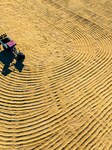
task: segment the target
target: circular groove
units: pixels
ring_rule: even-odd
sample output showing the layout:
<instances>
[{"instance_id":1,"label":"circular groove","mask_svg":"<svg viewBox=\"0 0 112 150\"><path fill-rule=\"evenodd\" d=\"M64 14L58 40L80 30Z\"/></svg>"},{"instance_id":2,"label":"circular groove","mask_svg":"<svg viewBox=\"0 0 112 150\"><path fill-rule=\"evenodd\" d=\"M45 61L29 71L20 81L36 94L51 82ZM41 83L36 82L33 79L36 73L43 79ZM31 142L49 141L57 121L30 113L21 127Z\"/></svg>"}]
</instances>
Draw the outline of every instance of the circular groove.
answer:
<instances>
[{"instance_id":1,"label":"circular groove","mask_svg":"<svg viewBox=\"0 0 112 150\"><path fill-rule=\"evenodd\" d=\"M111 15L107 13L112 11L110 8L112 3L109 1L100 0L98 4L96 5L96 1L82 0L77 5L76 1L70 0L68 3L64 1L44 0L40 1L34 0L16 0L15 2L11 0L5 2L1 0L0 7L4 11L0 13L7 15L3 18L1 14L0 18L6 26L4 27L9 34L16 39L18 44L26 55L26 58L22 72L20 72L13 66L8 67L12 72L6 75L0 74L0 149L9 149L14 150L18 149L22 150L26 149L30 150L32 149L59 150L63 149L67 150L84 149L88 150L93 149L106 149L110 150L112 147L112 114L112 68L112 38ZM0 62L0 72L2 72L4 66L3 62ZM96 11L95 6L100 9ZM2 56L0 53L0 61ZM72 4L75 4L75 8ZM16 24L14 21L16 18ZM10 24L8 19L10 19Z\"/></svg>"}]
</instances>

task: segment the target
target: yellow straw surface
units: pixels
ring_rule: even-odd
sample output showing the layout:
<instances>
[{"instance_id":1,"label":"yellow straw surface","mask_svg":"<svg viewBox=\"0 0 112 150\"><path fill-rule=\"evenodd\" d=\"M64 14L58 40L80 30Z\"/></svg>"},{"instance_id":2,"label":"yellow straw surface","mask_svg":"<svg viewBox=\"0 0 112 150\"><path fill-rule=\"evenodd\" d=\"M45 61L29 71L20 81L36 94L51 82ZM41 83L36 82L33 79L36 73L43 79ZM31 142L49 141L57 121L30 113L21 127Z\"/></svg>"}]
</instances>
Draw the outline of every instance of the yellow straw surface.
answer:
<instances>
[{"instance_id":1,"label":"yellow straw surface","mask_svg":"<svg viewBox=\"0 0 112 150\"><path fill-rule=\"evenodd\" d=\"M0 55L0 150L112 150L112 2L105 0L22 0L0 0L0 22L1 34L5 31L17 44L17 49L20 49L24 53L26 57L23 68L21 72L14 65L9 66L10 73L6 75L2 74L4 64L7 60L9 56L2 55L3 49L1 46ZM14 60L13 64L17 62Z\"/></svg>"}]
</instances>

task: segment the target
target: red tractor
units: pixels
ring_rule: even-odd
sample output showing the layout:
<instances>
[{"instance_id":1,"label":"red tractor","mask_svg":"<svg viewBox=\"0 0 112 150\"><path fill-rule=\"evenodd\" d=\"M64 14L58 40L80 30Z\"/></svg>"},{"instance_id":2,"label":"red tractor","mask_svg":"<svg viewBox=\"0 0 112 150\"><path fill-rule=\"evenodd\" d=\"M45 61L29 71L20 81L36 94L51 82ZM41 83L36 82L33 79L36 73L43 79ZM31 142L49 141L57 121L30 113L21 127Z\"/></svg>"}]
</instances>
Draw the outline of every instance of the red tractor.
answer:
<instances>
[{"instance_id":1,"label":"red tractor","mask_svg":"<svg viewBox=\"0 0 112 150\"><path fill-rule=\"evenodd\" d=\"M13 53L15 59L19 61L24 61L25 57L25 55L21 52L17 50L15 46L18 45L16 43L7 36L7 34L2 34L0 37L0 44L3 46L4 50L7 50L11 52L12 53Z\"/></svg>"}]
</instances>

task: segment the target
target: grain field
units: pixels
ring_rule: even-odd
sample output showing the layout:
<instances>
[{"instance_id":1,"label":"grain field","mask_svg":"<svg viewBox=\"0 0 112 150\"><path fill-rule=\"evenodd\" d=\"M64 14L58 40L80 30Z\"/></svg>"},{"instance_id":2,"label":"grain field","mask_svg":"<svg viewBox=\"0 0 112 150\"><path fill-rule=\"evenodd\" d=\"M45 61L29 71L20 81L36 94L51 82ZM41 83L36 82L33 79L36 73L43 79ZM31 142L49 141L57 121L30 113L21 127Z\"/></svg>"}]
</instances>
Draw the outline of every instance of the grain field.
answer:
<instances>
[{"instance_id":1,"label":"grain field","mask_svg":"<svg viewBox=\"0 0 112 150\"><path fill-rule=\"evenodd\" d=\"M17 48L25 54L26 58L23 64L18 64L15 59L13 61L9 58L11 54L6 54L0 45L0 150L112 150L112 1L106 0L23 0L0 0L0 34L6 32L17 44ZM4 64L7 68L7 72L3 73Z\"/></svg>"}]
</instances>

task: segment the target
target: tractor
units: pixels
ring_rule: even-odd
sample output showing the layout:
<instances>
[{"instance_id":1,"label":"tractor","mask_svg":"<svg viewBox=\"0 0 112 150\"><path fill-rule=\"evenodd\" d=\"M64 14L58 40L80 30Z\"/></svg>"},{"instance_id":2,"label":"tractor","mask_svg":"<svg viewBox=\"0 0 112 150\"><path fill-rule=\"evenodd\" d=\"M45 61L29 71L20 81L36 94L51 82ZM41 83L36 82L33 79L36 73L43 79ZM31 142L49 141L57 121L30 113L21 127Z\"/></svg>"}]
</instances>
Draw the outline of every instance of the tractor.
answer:
<instances>
[{"instance_id":1,"label":"tractor","mask_svg":"<svg viewBox=\"0 0 112 150\"><path fill-rule=\"evenodd\" d=\"M17 50L15 46L17 45L14 41L9 38L6 33L4 35L3 33L0 37L0 43L3 47L4 50L9 51L13 54L15 59L18 61L24 61L25 57L25 55L21 52Z\"/></svg>"}]
</instances>

